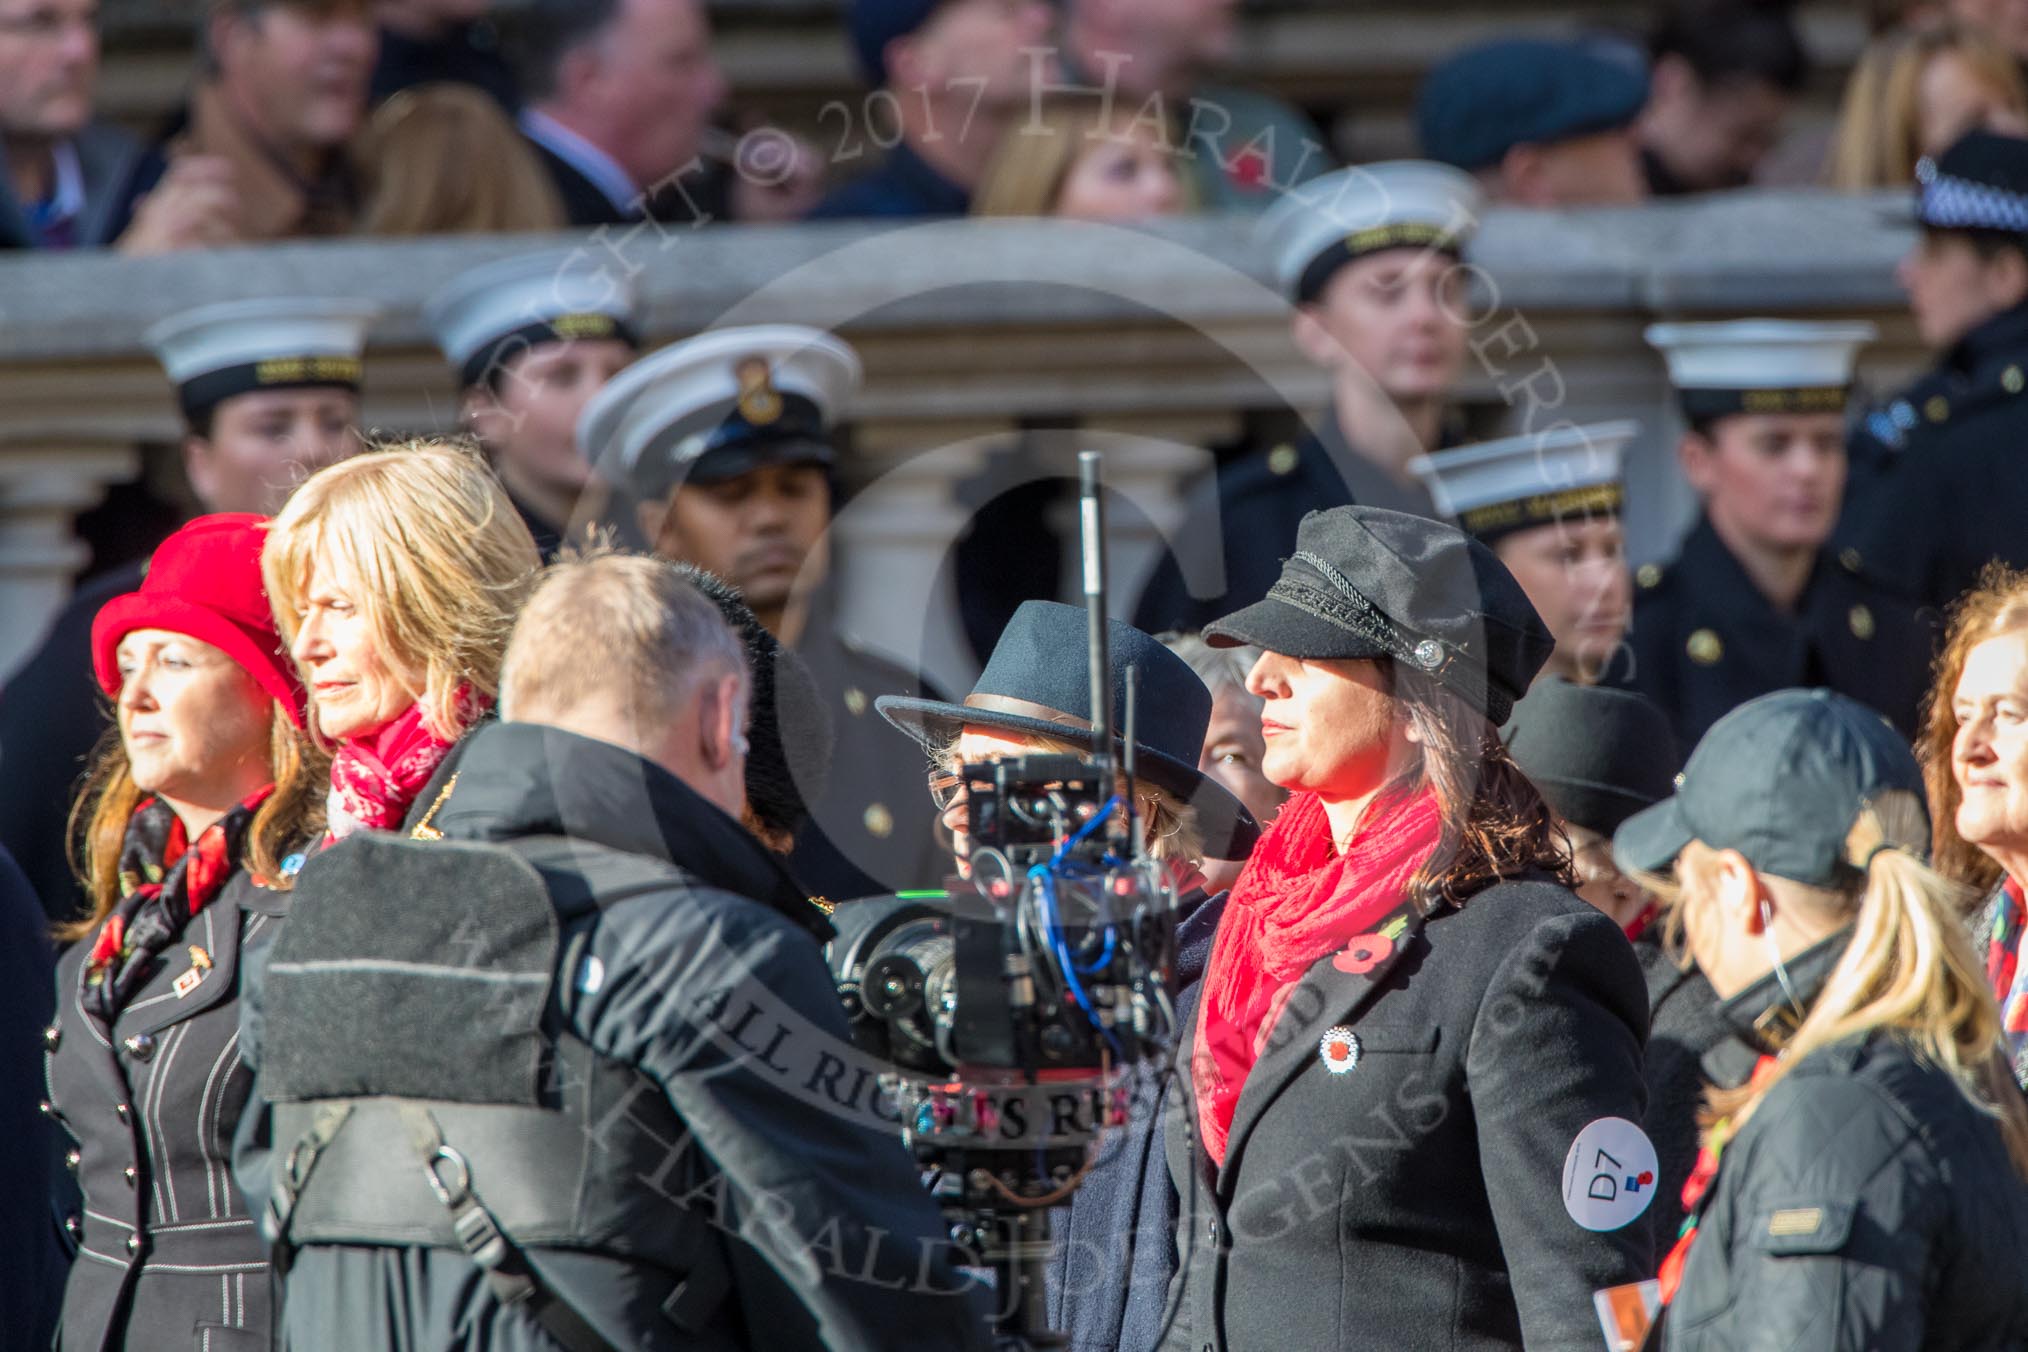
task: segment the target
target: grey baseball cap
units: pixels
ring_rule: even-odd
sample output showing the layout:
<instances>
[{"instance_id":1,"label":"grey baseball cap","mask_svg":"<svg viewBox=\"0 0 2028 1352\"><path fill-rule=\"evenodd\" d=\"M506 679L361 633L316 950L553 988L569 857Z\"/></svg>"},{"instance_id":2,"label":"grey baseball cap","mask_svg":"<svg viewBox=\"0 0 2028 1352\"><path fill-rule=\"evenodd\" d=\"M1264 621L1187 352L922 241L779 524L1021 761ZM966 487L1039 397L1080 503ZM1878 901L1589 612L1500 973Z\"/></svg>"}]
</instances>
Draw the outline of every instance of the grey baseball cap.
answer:
<instances>
[{"instance_id":1,"label":"grey baseball cap","mask_svg":"<svg viewBox=\"0 0 2028 1352\"><path fill-rule=\"evenodd\" d=\"M1881 714L1847 697L1827 690L1788 689L1759 697L1735 709L1711 727L1693 751L1672 796L1626 820L1614 834L1614 859L1624 871L1665 873L1693 838L1713 848L1738 850L1758 872L1812 886L1833 887L1851 876L1843 858L1845 840L1865 804L1890 791L1905 791L1923 797L1922 775L1910 747Z\"/></svg>"}]
</instances>

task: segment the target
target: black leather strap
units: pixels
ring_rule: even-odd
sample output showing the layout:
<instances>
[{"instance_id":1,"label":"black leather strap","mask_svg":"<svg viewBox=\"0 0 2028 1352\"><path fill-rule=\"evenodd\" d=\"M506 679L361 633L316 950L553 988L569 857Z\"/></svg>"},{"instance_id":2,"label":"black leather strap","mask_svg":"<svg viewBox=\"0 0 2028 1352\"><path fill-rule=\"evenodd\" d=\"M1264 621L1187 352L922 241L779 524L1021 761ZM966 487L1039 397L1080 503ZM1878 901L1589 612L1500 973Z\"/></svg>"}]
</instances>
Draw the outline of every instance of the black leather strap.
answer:
<instances>
[{"instance_id":1,"label":"black leather strap","mask_svg":"<svg viewBox=\"0 0 2028 1352\"><path fill-rule=\"evenodd\" d=\"M497 1299L529 1316L568 1352L620 1352L577 1313L567 1301L543 1285L525 1255L503 1231L472 1190L469 1166L462 1155L446 1143L434 1116L421 1104L406 1104L401 1111L430 1187L448 1211L460 1247L484 1274Z\"/></svg>"}]
</instances>

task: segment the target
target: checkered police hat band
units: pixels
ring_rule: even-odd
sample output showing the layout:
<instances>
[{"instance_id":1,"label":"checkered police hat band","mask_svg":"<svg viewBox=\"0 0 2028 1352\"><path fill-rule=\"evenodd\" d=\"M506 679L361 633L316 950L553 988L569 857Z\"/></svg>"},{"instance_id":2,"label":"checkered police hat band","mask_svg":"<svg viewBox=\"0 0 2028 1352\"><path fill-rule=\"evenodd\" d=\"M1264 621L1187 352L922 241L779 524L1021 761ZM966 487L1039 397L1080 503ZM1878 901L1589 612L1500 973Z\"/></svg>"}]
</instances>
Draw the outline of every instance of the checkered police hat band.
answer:
<instances>
[{"instance_id":1,"label":"checkered police hat band","mask_svg":"<svg viewBox=\"0 0 2028 1352\"><path fill-rule=\"evenodd\" d=\"M1921 178L1917 214L1921 224L1944 229L1975 229L2028 235L2028 195L1940 172L1926 160L1927 175Z\"/></svg>"}]
</instances>

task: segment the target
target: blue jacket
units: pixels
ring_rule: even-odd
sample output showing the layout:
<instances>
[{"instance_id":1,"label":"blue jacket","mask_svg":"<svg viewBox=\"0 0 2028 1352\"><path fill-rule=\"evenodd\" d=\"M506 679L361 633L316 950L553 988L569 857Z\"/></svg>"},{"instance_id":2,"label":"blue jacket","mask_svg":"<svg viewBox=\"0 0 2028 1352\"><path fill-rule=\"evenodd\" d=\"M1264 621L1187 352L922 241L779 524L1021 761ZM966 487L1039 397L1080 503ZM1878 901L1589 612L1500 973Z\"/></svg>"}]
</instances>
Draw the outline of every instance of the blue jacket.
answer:
<instances>
[{"instance_id":1,"label":"blue jacket","mask_svg":"<svg viewBox=\"0 0 2028 1352\"><path fill-rule=\"evenodd\" d=\"M1050 1266L1047 1307L1052 1328L1069 1335L1071 1352L1152 1352L1162 1337L1166 1296L1176 1268L1177 1196L1161 1146L1162 1109L1176 1078L1166 1067L1145 1065L1136 1068L1131 1125L1102 1143L1100 1157L1069 1206L1054 1213L1056 1247ZM1193 1011L1227 893L1207 898L1201 892L1180 901L1188 909L1177 929L1177 1019L1180 1030Z\"/></svg>"}]
</instances>

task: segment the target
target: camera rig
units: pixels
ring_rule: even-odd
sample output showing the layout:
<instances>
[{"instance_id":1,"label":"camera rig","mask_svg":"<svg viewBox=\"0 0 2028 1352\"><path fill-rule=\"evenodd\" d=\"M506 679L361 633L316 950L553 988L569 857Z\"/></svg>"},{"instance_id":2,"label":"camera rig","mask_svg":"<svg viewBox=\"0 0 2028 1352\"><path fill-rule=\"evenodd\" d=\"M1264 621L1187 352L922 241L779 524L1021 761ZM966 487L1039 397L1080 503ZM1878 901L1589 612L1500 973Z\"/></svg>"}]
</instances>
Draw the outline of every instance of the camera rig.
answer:
<instances>
[{"instance_id":1,"label":"camera rig","mask_svg":"<svg viewBox=\"0 0 2028 1352\"><path fill-rule=\"evenodd\" d=\"M958 777L968 810L969 855L943 891L901 893L845 903L834 911L830 962L859 1048L891 1067L880 1082L899 1113L904 1140L927 1169L956 1241L993 1271L999 1302L995 1331L1015 1346L1061 1346L1064 1340L1047 1328L1043 1277L1050 1250L1049 1209L1066 1203L1082 1181L1102 1132L1128 1121L1130 1067L1167 1055L1173 1038L1174 892L1145 848L1134 793L1135 672L1126 670L1118 755L1113 731L1099 454L1079 454L1081 542L1092 714L1090 755L1035 754L961 766Z\"/></svg>"}]
</instances>

